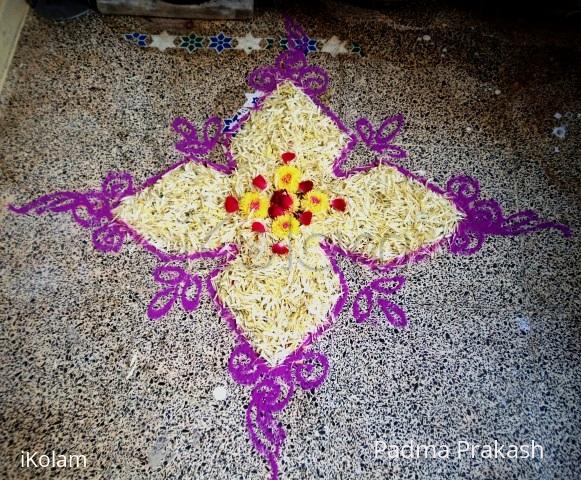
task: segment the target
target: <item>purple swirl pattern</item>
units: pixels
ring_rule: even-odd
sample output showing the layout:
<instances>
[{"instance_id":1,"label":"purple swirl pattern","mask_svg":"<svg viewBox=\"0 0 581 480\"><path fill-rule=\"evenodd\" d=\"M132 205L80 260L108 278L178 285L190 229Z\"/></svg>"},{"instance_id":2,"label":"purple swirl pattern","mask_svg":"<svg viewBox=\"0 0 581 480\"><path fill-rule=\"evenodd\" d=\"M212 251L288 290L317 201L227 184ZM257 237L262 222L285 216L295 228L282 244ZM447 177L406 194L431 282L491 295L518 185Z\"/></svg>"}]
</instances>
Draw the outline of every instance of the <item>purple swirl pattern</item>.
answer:
<instances>
[{"instance_id":1,"label":"purple swirl pattern","mask_svg":"<svg viewBox=\"0 0 581 480\"><path fill-rule=\"evenodd\" d=\"M257 90L268 93L273 92L279 84L285 81L290 81L303 90L307 94L314 97L320 96L327 90L329 82L329 77L326 71L320 67L308 65L306 57L304 53L298 49L291 49L283 52L277 57L273 66L260 67L252 71L248 77L247 82L251 87Z\"/></svg>"},{"instance_id":2,"label":"purple swirl pattern","mask_svg":"<svg viewBox=\"0 0 581 480\"><path fill-rule=\"evenodd\" d=\"M172 123L172 128L180 137L175 146L177 150L183 154L189 159L196 161L213 168L226 174L232 173L235 168L235 161L228 157L228 161L224 164L213 162L207 157L211 151L226 141L223 138L223 122L219 117L214 116L207 119L204 124L200 134L194 124L184 117L178 117Z\"/></svg>"},{"instance_id":3,"label":"purple swirl pattern","mask_svg":"<svg viewBox=\"0 0 581 480\"><path fill-rule=\"evenodd\" d=\"M389 323L397 328L404 328L407 324L407 316L404 310L396 304L385 297L393 294L400 290L406 282L404 276L396 276L394 277L385 277L379 278L373 281L367 286L361 289L354 300L352 312L356 322L363 323L368 321L375 307L378 306Z\"/></svg>"},{"instance_id":4,"label":"purple swirl pattern","mask_svg":"<svg viewBox=\"0 0 581 480\"><path fill-rule=\"evenodd\" d=\"M465 216L450 239L449 249L452 253L462 255L472 255L481 249L487 237L492 235L507 236L516 236L536 232L547 229L554 229L559 231L566 237L570 236L572 232L568 226L541 218L537 213L531 210L525 210L506 216L499 202L493 199L480 199L480 185L476 179L464 175L453 177L447 183L445 194L453 201L455 205Z\"/></svg>"},{"instance_id":5,"label":"purple swirl pattern","mask_svg":"<svg viewBox=\"0 0 581 480\"><path fill-rule=\"evenodd\" d=\"M100 191L78 192L73 191L57 192L41 196L34 200L21 206L9 205L11 211L18 214L27 214L42 215L46 213L61 213L66 212L70 213L74 221L82 227L92 230L92 243L96 249L105 252L119 252L125 241L129 231L115 221L113 215L112 210L117 207L122 199L135 193L132 175L124 172L120 173L110 172L102 183Z\"/></svg>"},{"instance_id":6,"label":"purple swirl pattern","mask_svg":"<svg viewBox=\"0 0 581 480\"><path fill-rule=\"evenodd\" d=\"M163 265L157 267L153 273L154 280L164 287L155 294L149 304L147 310L148 317L153 320L159 319L167 314L179 299L183 308L186 312L191 312L198 308L200 301L202 290L202 279L196 274L192 275L187 273L181 266Z\"/></svg>"},{"instance_id":7,"label":"purple swirl pattern","mask_svg":"<svg viewBox=\"0 0 581 480\"><path fill-rule=\"evenodd\" d=\"M272 368L257 354L247 342L243 340L232 351L229 361L229 370L234 380L240 384L253 386L250 401L246 411L246 423L250 441L256 450L270 464L271 479L277 479L279 472L278 460L286 434L280 422L276 419L275 414L282 412L289 404L298 388L305 390L311 390L320 386L328 375L329 363L327 358L323 353L300 350L290 356L281 364Z\"/></svg>"},{"instance_id":8,"label":"purple swirl pattern","mask_svg":"<svg viewBox=\"0 0 581 480\"><path fill-rule=\"evenodd\" d=\"M405 123L404 116L400 113L384 119L376 130L367 118L362 118L356 121L355 127L359 138L369 149L393 159L402 159L407 157L407 152L401 147L393 144L394 139L401 133Z\"/></svg>"}]
</instances>

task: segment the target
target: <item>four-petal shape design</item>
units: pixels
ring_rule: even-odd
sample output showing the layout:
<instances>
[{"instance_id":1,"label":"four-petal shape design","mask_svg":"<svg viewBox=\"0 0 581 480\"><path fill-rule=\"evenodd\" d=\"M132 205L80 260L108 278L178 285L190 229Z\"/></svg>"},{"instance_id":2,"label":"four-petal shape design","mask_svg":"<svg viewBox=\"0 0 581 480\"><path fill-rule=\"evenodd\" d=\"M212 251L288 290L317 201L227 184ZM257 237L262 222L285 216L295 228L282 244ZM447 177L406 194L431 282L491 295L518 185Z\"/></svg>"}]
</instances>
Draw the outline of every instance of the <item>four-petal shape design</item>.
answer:
<instances>
[{"instance_id":1,"label":"four-petal shape design","mask_svg":"<svg viewBox=\"0 0 581 480\"><path fill-rule=\"evenodd\" d=\"M443 189L391 162L408 154L393 142L404 124L401 114L386 118L376 129L368 119L359 119L351 131L318 97L327 90L329 79L323 68L308 65L305 54L313 47L301 26L287 18L285 22L289 49L280 55L273 65L255 69L248 77L249 86L261 94L252 110L227 129L218 117L208 119L200 131L185 118L176 119L172 127L182 136L176 146L187 158L136 187L128 173L109 173L99 190L52 193L10 210L20 214L70 213L76 224L92 231L93 246L103 252L118 252L129 237L161 260L153 275L160 287L147 308L152 320L167 314L176 304L190 312L198 307L204 287L204 277L189 272L189 259L219 260L218 266L205 277L205 286L238 339L227 365L235 382L253 387L246 413L246 425L253 448L269 462L272 480L278 478L280 452L286 433L276 417L291 401L295 392L320 387L330 368L326 356L308 347L332 322L346 305L348 288L336 258L344 255L377 271L387 272L408 262L422 260L442 245L455 254L469 255L478 251L490 235L514 236L551 228L569 237L569 227L544 219L529 209L506 216L498 201L480 198L479 182L467 176L453 177ZM357 322L369 321L378 307L391 325L402 328L408 322L404 311L388 297L400 291L405 278L388 276L375 279L355 296L352 312ZM381 156L371 163L347 169L346 160L358 142ZM212 37L210 47L219 51L232 46L229 36ZM196 49L197 36L183 37L181 47ZM224 162L217 162L212 154L221 145L227 154ZM279 235L292 233L281 246ZM280 170L280 161L291 164Z\"/></svg>"},{"instance_id":2,"label":"four-petal shape design","mask_svg":"<svg viewBox=\"0 0 581 480\"><path fill-rule=\"evenodd\" d=\"M352 142L353 134L323 105L289 80L283 80L242 123L234 137L229 137L228 152L236 166L229 174L198 162L188 162L169 172L137 195L125 198L115 212L117 217L163 251L188 255L235 246L239 254L210 279L218 300L231 314L237 325L259 354L272 365L278 364L299 347L308 336L324 325L343 291L322 243L333 245L337 251L349 252L356 258L381 264L409 254L437 242L454 231L461 216L452 202L399 172L391 166L381 165L348 174L338 168L338 161ZM253 219L229 214L223 206L227 196L242 197L257 175L273 172L280 164L280 156L291 148L296 155L291 164L316 186L346 201L346 211L339 213L332 211L317 217L289 241L289 256L273 254L269 246L278 240L269 230L270 220L266 220L267 233L259 236L250 229ZM401 128L401 120L395 117L376 132L368 121L364 126L363 141L401 156L402 150L390 144ZM192 154L200 153L203 147L182 143L181 148ZM270 181L262 194L270 197L275 188ZM211 136L205 128L203 138L212 143ZM183 135L182 122L177 123Z\"/></svg>"}]
</instances>

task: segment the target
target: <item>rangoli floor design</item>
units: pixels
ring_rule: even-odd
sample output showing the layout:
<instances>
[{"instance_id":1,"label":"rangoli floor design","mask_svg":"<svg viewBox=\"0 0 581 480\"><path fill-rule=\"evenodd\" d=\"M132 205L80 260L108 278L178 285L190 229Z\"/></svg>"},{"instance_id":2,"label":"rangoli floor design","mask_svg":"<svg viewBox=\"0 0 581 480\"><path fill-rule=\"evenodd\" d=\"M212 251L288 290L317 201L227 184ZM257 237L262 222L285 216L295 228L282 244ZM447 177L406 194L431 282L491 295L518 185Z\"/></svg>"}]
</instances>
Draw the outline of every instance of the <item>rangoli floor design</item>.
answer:
<instances>
[{"instance_id":1,"label":"rangoli floor design","mask_svg":"<svg viewBox=\"0 0 581 480\"><path fill-rule=\"evenodd\" d=\"M269 462L272 478L278 478L278 462L286 434L277 417L292 400L296 389L311 390L322 384L330 368L326 355L311 348L315 339L330 327L345 305L348 288L336 258L344 255L379 273L378 277L356 294L352 313L357 322L366 322L374 310L381 311L389 323L399 328L406 326L406 313L388 297L403 287L406 279L392 273L397 267L429 258L435 251L448 249L452 254L471 255L481 248L489 235L514 236L550 228L569 236L569 227L539 218L531 209L506 215L497 201L481 198L478 181L466 176L452 177L443 188L400 167L407 153L394 143L404 124L402 115L389 116L377 127L363 117L350 129L320 99L330 83L327 72L306 62L311 41L298 24L286 19L289 49L278 56L273 66L260 67L248 76L249 86L260 92L255 105L228 132L218 117L209 118L199 132L187 119L179 118L172 125L181 138L176 146L185 158L137 187L129 173L109 173L98 190L83 192L57 192L43 196L27 204L10 208L17 214L69 213L80 226L91 231L94 247L105 252L119 252L126 241L133 240L160 260L153 274L160 287L148 307L149 317L157 320L179 304L186 311L197 309L204 291L210 295L239 342L230 356L229 369L236 382L253 388L245 417L252 446ZM350 153L360 143L378 156L371 164L348 169L345 165ZM207 276L190 271L188 260L209 259L218 265ZM215 161L211 154L223 147L227 155L224 162ZM215 43L227 49L225 39L216 37Z\"/></svg>"}]
</instances>

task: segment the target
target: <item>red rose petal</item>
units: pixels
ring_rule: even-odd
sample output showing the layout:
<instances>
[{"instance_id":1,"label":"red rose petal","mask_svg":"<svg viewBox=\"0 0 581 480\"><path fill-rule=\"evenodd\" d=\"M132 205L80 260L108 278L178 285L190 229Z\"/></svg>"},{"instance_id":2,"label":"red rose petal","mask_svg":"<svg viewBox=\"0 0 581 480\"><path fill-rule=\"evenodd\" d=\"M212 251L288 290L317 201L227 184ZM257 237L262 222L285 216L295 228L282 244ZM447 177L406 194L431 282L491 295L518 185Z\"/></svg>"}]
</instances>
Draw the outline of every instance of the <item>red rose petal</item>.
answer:
<instances>
[{"instance_id":1,"label":"red rose petal","mask_svg":"<svg viewBox=\"0 0 581 480\"><path fill-rule=\"evenodd\" d=\"M285 214L285 210L281 207L277 205L271 205L268 210L268 214L271 218L275 218L277 217Z\"/></svg>"},{"instance_id":2,"label":"red rose petal","mask_svg":"<svg viewBox=\"0 0 581 480\"><path fill-rule=\"evenodd\" d=\"M343 212L346 210L347 205L345 200L341 198L337 198L337 199L332 200L331 205L335 210Z\"/></svg>"},{"instance_id":3,"label":"red rose petal","mask_svg":"<svg viewBox=\"0 0 581 480\"><path fill-rule=\"evenodd\" d=\"M298 219L301 224L305 226L306 226L310 225L313 216L312 212L308 211L305 211L300 214Z\"/></svg>"},{"instance_id":4,"label":"red rose petal","mask_svg":"<svg viewBox=\"0 0 581 480\"><path fill-rule=\"evenodd\" d=\"M307 193L313 189L313 182L309 180L307 180L299 183L299 189L298 189L300 193Z\"/></svg>"},{"instance_id":5,"label":"red rose petal","mask_svg":"<svg viewBox=\"0 0 581 480\"><path fill-rule=\"evenodd\" d=\"M252 184L257 188L261 190L264 190L267 186L267 180L261 175L259 175L253 179Z\"/></svg>"},{"instance_id":6,"label":"red rose petal","mask_svg":"<svg viewBox=\"0 0 581 480\"><path fill-rule=\"evenodd\" d=\"M282 190L277 190L275 191L274 191L271 197L271 205L275 205L279 206L281 205L282 197L283 196L285 192Z\"/></svg>"},{"instance_id":7,"label":"red rose petal","mask_svg":"<svg viewBox=\"0 0 581 480\"><path fill-rule=\"evenodd\" d=\"M283 255L288 254L289 251L288 247L280 243L276 243L272 245L272 252L276 254Z\"/></svg>"},{"instance_id":8,"label":"red rose petal","mask_svg":"<svg viewBox=\"0 0 581 480\"><path fill-rule=\"evenodd\" d=\"M288 163L295 159L296 157L295 153L291 152L284 152L281 156L283 162Z\"/></svg>"},{"instance_id":9,"label":"red rose petal","mask_svg":"<svg viewBox=\"0 0 581 480\"><path fill-rule=\"evenodd\" d=\"M266 231L266 229L264 225L260 222L253 222L251 228L253 232L260 233L265 233Z\"/></svg>"},{"instance_id":10,"label":"red rose petal","mask_svg":"<svg viewBox=\"0 0 581 480\"><path fill-rule=\"evenodd\" d=\"M284 210L287 210L292 207L293 203L293 200L291 196L287 194L286 194L281 197L280 205Z\"/></svg>"},{"instance_id":11,"label":"red rose petal","mask_svg":"<svg viewBox=\"0 0 581 480\"><path fill-rule=\"evenodd\" d=\"M278 190L272 193L271 200L271 207L279 207L283 210L288 210L293 204L293 200L291 196L284 190Z\"/></svg>"},{"instance_id":12,"label":"red rose petal","mask_svg":"<svg viewBox=\"0 0 581 480\"><path fill-rule=\"evenodd\" d=\"M228 196L225 200L225 210L229 213L234 213L238 211L239 207L238 200L233 196Z\"/></svg>"}]
</instances>

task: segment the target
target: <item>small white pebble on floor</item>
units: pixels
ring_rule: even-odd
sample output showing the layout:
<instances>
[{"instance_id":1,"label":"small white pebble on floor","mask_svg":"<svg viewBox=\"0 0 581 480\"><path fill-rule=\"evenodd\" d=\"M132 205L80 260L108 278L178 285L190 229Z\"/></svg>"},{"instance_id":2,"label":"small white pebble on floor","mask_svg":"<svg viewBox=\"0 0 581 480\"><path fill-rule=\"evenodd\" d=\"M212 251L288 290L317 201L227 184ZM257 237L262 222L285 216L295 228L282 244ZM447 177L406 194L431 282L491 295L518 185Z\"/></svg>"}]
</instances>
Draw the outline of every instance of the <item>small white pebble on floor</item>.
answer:
<instances>
[{"instance_id":1,"label":"small white pebble on floor","mask_svg":"<svg viewBox=\"0 0 581 480\"><path fill-rule=\"evenodd\" d=\"M552 130L553 135L561 139L564 139L567 134L567 129L565 125L561 125L561 126L553 128L553 132Z\"/></svg>"},{"instance_id":2,"label":"small white pebble on floor","mask_svg":"<svg viewBox=\"0 0 581 480\"><path fill-rule=\"evenodd\" d=\"M213 395L214 399L219 401L223 401L227 398L228 394L228 393L227 389L223 386L216 386L213 391Z\"/></svg>"},{"instance_id":3,"label":"small white pebble on floor","mask_svg":"<svg viewBox=\"0 0 581 480\"><path fill-rule=\"evenodd\" d=\"M426 34L427 35L425 35L421 38L425 41L429 41L431 40L431 36Z\"/></svg>"},{"instance_id":4,"label":"small white pebble on floor","mask_svg":"<svg viewBox=\"0 0 581 480\"><path fill-rule=\"evenodd\" d=\"M562 114L558 112L554 114L554 118L559 119L563 118L562 117Z\"/></svg>"},{"instance_id":5,"label":"small white pebble on floor","mask_svg":"<svg viewBox=\"0 0 581 480\"><path fill-rule=\"evenodd\" d=\"M555 146L557 147L554 147L554 153L559 153L560 151L559 147Z\"/></svg>"},{"instance_id":6,"label":"small white pebble on floor","mask_svg":"<svg viewBox=\"0 0 581 480\"><path fill-rule=\"evenodd\" d=\"M471 131L472 133L472 129L469 125L467 128L466 126L466 132L470 133Z\"/></svg>"},{"instance_id":7,"label":"small white pebble on floor","mask_svg":"<svg viewBox=\"0 0 581 480\"><path fill-rule=\"evenodd\" d=\"M494 92L495 95L500 95L501 93L502 92L498 89L497 88Z\"/></svg>"},{"instance_id":8,"label":"small white pebble on floor","mask_svg":"<svg viewBox=\"0 0 581 480\"><path fill-rule=\"evenodd\" d=\"M447 48L445 46L443 49L442 47L442 52L445 53L447 52Z\"/></svg>"},{"instance_id":9,"label":"small white pebble on floor","mask_svg":"<svg viewBox=\"0 0 581 480\"><path fill-rule=\"evenodd\" d=\"M131 358L129 365L129 370L126 377L127 380L133 375L137 367L138 353L134 352Z\"/></svg>"},{"instance_id":10,"label":"small white pebble on floor","mask_svg":"<svg viewBox=\"0 0 581 480\"><path fill-rule=\"evenodd\" d=\"M162 464L166 456L166 450L167 440L164 438L159 438L155 443L152 450L149 455L148 462L151 469L155 470L159 468Z\"/></svg>"},{"instance_id":11,"label":"small white pebble on floor","mask_svg":"<svg viewBox=\"0 0 581 480\"><path fill-rule=\"evenodd\" d=\"M518 315L516 318L517 324L520 331L524 333L528 333L530 330L530 322L529 320L526 316L522 315Z\"/></svg>"}]
</instances>

